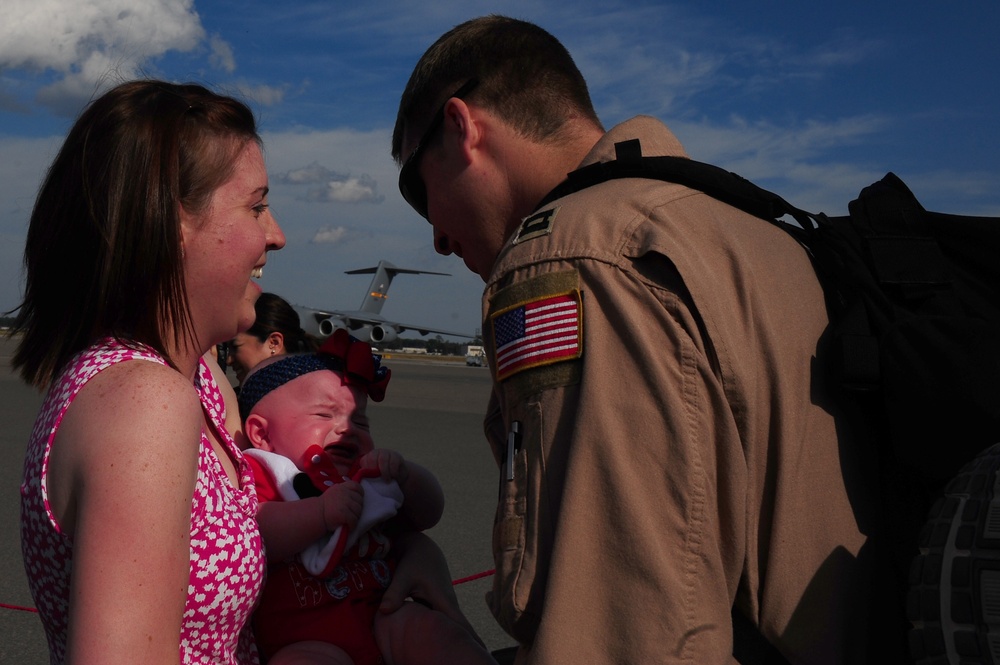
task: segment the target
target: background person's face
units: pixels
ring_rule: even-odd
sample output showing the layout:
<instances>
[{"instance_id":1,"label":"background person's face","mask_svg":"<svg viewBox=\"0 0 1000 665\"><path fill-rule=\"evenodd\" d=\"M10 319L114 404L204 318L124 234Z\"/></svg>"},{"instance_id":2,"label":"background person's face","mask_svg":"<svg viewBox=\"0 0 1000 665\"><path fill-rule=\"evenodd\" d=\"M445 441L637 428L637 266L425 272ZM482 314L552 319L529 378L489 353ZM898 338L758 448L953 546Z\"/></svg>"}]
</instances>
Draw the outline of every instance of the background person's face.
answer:
<instances>
[{"instance_id":1,"label":"background person's face","mask_svg":"<svg viewBox=\"0 0 1000 665\"><path fill-rule=\"evenodd\" d=\"M230 352L227 359L228 364L233 368L238 381L242 384L251 369L264 359L271 357L270 350L265 343L249 333L239 333L230 344Z\"/></svg>"}]
</instances>

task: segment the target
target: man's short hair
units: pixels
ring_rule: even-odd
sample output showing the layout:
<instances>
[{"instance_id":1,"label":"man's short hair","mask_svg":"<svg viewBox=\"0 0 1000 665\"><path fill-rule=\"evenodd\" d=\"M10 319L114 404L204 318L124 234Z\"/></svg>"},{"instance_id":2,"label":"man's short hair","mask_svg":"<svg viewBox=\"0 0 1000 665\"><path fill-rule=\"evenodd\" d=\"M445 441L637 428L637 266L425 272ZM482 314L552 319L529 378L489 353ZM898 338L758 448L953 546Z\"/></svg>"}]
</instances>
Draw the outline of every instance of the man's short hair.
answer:
<instances>
[{"instance_id":1,"label":"man's short hair","mask_svg":"<svg viewBox=\"0 0 1000 665\"><path fill-rule=\"evenodd\" d=\"M565 122L574 117L585 117L600 127L585 81L566 48L547 31L532 23L497 15L489 15L462 23L440 37L419 60L402 94L392 140L392 156L401 163L403 133L408 130L411 137L421 135L435 110L445 102L446 96L472 78L478 79L479 83L468 99L488 109L524 136L541 142L557 137Z\"/></svg>"}]
</instances>

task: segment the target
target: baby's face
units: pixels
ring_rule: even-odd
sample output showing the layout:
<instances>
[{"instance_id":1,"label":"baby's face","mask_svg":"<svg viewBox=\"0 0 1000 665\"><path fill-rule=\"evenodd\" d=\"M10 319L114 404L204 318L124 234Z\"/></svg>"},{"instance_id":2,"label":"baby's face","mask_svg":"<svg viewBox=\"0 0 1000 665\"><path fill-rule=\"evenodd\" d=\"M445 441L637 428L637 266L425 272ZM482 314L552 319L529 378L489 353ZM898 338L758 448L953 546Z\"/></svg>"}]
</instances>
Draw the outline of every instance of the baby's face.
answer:
<instances>
[{"instance_id":1,"label":"baby's face","mask_svg":"<svg viewBox=\"0 0 1000 665\"><path fill-rule=\"evenodd\" d=\"M310 446L317 445L330 453L342 475L347 475L356 460L374 448L366 413L367 395L361 389L344 384L340 376L331 371L321 370L302 375L274 390L259 401L251 413L261 415L267 422L268 446L258 446L288 458L301 468L302 456Z\"/></svg>"}]
</instances>

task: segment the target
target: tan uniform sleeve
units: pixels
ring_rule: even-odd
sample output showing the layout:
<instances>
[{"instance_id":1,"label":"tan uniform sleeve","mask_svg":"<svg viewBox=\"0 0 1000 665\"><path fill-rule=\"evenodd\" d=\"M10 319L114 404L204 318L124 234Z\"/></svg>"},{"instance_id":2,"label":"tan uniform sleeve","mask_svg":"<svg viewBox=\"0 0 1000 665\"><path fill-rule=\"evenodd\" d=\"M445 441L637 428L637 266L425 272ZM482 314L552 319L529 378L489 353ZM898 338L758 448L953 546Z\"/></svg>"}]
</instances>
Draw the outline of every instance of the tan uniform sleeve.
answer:
<instances>
[{"instance_id":1,"label":"tan uniform sleeve","mask_svg":"<svg viewBox=\"0 0 1000 665\"><path fill-rule=\"evenodd\" d=\"M522 299L534 289L539 295L570 274L580 287L582 315L582 358L529 369L501 381L497 391L506 432L516 420L521 433L510 480L502 480L493 543L498 572L489 603L502 626L523 644L521 663L673 662L722 663L732 660L730 611L745 551L744 505L746 466L733 418L687 294L670 262L657 254L641 261L624 267L597 261L551 262L522 269L511 276ZM488 431L497 459L505 463L506 444L495 421ZM509 307L503 288L490 295L490 313Z\"/></svg>"}]
</instances>

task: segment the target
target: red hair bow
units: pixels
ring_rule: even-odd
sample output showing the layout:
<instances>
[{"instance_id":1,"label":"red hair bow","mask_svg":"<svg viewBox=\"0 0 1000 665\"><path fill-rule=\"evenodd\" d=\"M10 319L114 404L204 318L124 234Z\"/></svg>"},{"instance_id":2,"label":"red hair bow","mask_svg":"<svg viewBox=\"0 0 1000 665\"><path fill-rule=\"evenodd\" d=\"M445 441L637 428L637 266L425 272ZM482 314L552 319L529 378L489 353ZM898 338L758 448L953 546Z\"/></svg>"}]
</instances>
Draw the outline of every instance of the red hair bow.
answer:
<instances>
[{"instance_id":1,"label":"red hair bow","mask_svg":"<svg viewBox=\"0 0 1000 665\"><path fill-rule=\"evenodd\" d=\"M341 328L336 330L322 343L317 352L340 360L343 364L343 375L347 384L365 388L370 399L379 403L384 399L386 388L392 372L389 369L381 366L380 358L373 354L369 345L351 336L346 330Z\"/></svg>"}]
</instances>

